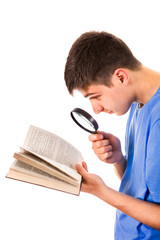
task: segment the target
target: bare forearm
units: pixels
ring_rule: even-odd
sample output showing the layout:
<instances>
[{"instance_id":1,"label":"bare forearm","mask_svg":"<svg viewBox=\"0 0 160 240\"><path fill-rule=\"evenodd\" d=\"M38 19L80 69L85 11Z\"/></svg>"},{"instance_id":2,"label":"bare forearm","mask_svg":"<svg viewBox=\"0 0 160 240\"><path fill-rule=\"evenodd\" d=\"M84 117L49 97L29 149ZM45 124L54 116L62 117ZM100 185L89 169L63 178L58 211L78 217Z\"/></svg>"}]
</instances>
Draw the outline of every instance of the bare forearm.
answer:
<instances>
[{"instance_id":1,"label":"bare forearm","mask_svg":"<svg viewBox=\"0 0 160 240\"><path fill-rule=\"evenodd\" d=\"M127 215L133 218L142 223L160 231L160 205L154 203L148 202L134 198L125 194L118 192L104 185L102 187L98 197L106 202L112 206L118 209Z\"/></svg>"},{"instance_id":2,"label":"bare forearm","mask_svg":"<svg viewBox=\"0 0 160 240\"><path fill-rule=\"evenodd\" d=\"M124 172L126 168L127 162L125 158L123 157L125 156L122 156L121 161L117 162L114 164L116 175L121 179L122 179Z\"/></svg>"}]
</instances>

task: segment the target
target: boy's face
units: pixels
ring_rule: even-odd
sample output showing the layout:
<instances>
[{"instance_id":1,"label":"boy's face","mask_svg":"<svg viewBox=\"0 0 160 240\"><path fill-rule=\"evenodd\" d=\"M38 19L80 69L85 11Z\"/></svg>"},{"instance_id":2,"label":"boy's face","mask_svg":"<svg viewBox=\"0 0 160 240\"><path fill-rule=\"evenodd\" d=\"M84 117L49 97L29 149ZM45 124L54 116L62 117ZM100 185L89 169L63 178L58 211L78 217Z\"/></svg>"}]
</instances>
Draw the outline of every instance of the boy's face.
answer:
<instances>
[{"instance_id":1,"label":"boy's face","mask_svg":"<svg viewBox=\"0 0 160 240\"><path fill-rule=\"evenodd\" d=\"M96 114L103 112L111 114L122 115L126 113L130 107L133 102L133 97L131 97L132 95L128 89L120 84L115 84L114 86L108 87L104 85L90 85L87 90L82 92L84 96L88 98L89 99L93 109Z\"/></svg>"}]
</instances>

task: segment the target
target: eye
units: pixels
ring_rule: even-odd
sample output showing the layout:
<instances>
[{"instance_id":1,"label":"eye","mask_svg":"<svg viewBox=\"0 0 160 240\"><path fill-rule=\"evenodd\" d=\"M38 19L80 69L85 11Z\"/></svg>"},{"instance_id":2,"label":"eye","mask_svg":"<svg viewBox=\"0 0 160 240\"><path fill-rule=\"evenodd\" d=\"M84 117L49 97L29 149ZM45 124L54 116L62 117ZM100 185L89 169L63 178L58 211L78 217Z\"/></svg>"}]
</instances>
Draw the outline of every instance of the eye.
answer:
<instances>
[{"instance_id":1,"label":"eye","mask_svg":"<svg viewBox=\"0 0 160 240\"><path fill-rule=\"evenodd\" d=\"M95 96L90 98L92 100L93 99L97 99L99 97Z\"/></svg>"},{"instance_id":2,"label":"eye","mask_svg":"<svg viewBox=\"0 0 160 240\"><path fill-rule=\"evenodd\" d=\"M95 96L91 97L90 96L90 100L92 100L96 99L96 100L100 99L100 95Z\"/></svg>"}]
</instances>

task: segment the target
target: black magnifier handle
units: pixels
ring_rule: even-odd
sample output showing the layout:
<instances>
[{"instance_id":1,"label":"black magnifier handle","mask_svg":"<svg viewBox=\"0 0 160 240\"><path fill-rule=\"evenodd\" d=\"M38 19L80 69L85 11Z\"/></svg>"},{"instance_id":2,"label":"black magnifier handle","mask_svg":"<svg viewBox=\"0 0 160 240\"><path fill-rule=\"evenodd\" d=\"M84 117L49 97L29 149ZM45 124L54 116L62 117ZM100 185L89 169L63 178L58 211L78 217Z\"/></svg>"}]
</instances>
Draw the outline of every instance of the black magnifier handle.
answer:
<instances>
[{"instance_id":1,"label":"black magnifier handle","mask_svg":"<svg viewBox=\"0 0 160 240\"><path fill-rule=\"evenodd\" d=\"M98 124L94 118L88 113L82 109L78 108L76 108L71 111L71 116L75 123L84 130L90 133L95 134L96 134L99 126L98 125Z\"/></svg>"}]
</instances>

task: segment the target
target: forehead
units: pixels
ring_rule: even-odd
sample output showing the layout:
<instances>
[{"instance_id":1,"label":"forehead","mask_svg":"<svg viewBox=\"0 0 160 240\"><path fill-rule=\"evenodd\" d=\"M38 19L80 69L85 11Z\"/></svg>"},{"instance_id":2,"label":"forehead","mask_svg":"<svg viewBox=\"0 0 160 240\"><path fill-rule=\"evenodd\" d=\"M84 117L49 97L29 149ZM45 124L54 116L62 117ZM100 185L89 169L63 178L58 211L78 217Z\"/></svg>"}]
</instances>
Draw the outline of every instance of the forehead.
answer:
<instances>
[{"instance_id":1,"label":"forehead","mask_svg":"<svg viewBox=\"0 0 160 240\"><path fill-rule=\"evenodd\" d=\"M109 88L104 85L91 85L85 90L80 91L82 92L83 96L87 98L87 97L98 94L102 94L105 89L107 88Z\"/></svg>"}]
</instances>

